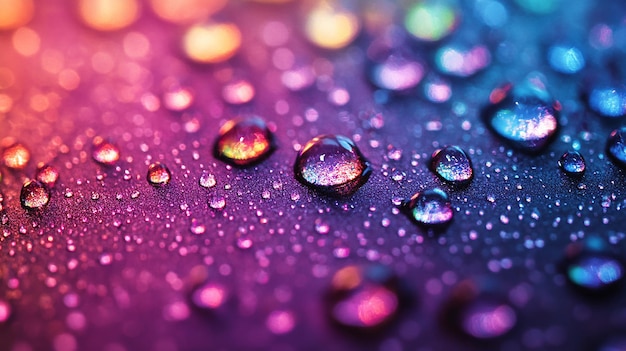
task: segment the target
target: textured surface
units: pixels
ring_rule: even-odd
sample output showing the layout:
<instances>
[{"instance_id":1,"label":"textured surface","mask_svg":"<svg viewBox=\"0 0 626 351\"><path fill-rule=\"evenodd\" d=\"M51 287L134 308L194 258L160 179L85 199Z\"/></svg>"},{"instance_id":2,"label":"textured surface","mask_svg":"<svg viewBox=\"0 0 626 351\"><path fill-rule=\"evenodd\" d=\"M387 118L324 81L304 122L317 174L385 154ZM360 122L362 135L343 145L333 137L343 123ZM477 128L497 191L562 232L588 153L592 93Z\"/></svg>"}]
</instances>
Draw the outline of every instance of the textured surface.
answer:
<instances>
[{"instance_id":1,"label":"textured surface","mask_svg":"<svg viewBox=\"0 0 626 351\"><path fill-rule=\"evenodd\" d=\"M271 4L232 2L215 16L236 23L243 41L235 56L224 63L200 64L186 60L180 42L186 27L160 21L145 2L135 23L116 31L102 32L82 25L71 1L37 1L29 30L10 28L0 32L0 137L4 147L18 141L31 152L31 160L22 171L2 167L3 220L0 247L0 298L11 306L10 318L0 326L2 350L160 350L586 350L601 342L626 322L626 296L621 285L609 295L588 296L570 286L560 267L568 244L595 235L610 243L608 250L624 260L624 172L604 155L608 134L623 122L592 113L584 104L585 88L605 78L624 83L626 5L619 1L563 1L552 13L540 15L504 1L500 6L509 16L481 17L478 10L496 1L462 1L459 28L441 43L423 43L409 38L405 48L424 61L425 79L415 89L398 94L377 90L367 80L366 48L382 33L375 19L389 13L401 32L403 4L379 1L377 11L353 8L359 20L371 19L350 46L331 51L308 44L302 26L308 7L301 3ZM389 327L377 333L354 333L337 328L328 319L324 297L334 272L348 264L367 265L377 263L388 266L406 282L412 300ZM562 104L557 138L538 154L531 155L512 149L489 130L479 115L492 89L508 81L518 82L533 71L544 74L548 91ZM299 147L320 133L350 136L374 168L368 182L348 198L328 198L295 181L292 167ZM516 307L518 320L511 332L496 341L474 342L443 322L442 312L456 285L467 278ZM276 149L267 159L249 168L233 168L214 158L213 147L221 125L240 114L262 116L274 133ZM401 212L398 204L420 190L440 187L448 193L455 213L451 225L439 233L429 234ZM491 53L491 64L470 79L443 75L436 70L434 54L443 44L454 43L484 44ZM429 155L444 145L460 145L472 159L474 179L464 188L450 187L429 170ZM33 178L39 161L55 166L60 172L47 207L31 213L20 206L20 190L26 178ZM571 76L558 73L548 65L548 46L563 42L576 44L586 59L585 69ZM206 280L222 286L227 300L213 311L201 311L191 302L191 287ZM121 158L113 167L99 164L92 159L92 141L97 135L116 142ZM570 179L556 165L561 154L577 148L587 162L584 176ZM237 79L244 79L256 89L251 101L241 105L231 103L245 97L222 97L222 88ZM173 175L170 183L156 189L145 180L149 164L165 163ZM440 104L424 92L431 81L441 81L452 93ZM292 87L303 81L283 78L288 70L312 74L312 85L298 92ZM167 106L172 84L188 90ZM215 176L216 185L204 187L198 183L204 171ZM33 31L41 41L34 52L31 44Z\"/></svg>"}]
</instances>

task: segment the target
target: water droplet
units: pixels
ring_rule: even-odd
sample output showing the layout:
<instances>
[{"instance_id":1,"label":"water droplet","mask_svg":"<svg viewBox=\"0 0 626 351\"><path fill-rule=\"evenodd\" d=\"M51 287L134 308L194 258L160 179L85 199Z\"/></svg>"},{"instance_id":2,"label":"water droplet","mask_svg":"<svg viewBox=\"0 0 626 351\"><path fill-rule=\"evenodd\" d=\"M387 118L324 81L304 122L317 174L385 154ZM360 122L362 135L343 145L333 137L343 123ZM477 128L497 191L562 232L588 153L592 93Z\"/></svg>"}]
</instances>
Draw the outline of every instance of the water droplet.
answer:
<instances>
[{"instance_id":1,"label":"water droplet","mask_svg":"<svg viewBox=\"0 0 626 351\"><path fill-rule=\"evenodd\" d=\"M438 188L434 189L416 193L409 201L404 204L405 209L410 218L419 224L431 227L445 226L453 219L453 210L447 194L442 190Z\"/></svg>"},{"instance_id":2,"label":"water droplet","mask_svg":"<svg viewBox=\"0 0 626 351\"><path fill-rule=\"evenodd\" d=\"M331 2L321 2L307 14L305 25L305 35L310 42L319 47L326 49L340 49L350 44L358 34L360 27L359 19L355 14L344 9L331 5Z\"/></svg>"},{"instance_id":3,"label":"water droplet","mask_svg":"<svg viewBox=\"0 0 626 351\"><path fill-rule=\"evenodd\" d=\"M430 166L433 171L442 179L453 184L462 185L469 183L473 177L473 170L471 161L463 149L457 146L448 146L437 150L432 154Z\"/></svg>"},{"instance_id":4,"label":"water droplet","mask_svg":"<svg viewBox=\"0 0 626 351\"><path fill-rule=\"evenodd\" d=\"M468 77L475 74L489 65L491 61L491 56L489 51L484 45L478 45L468 48L461 45L449 45L443 47L436 52L435 57L435 62L438 69L443 73L459 77Z\"/></svg>"},{"instance_id":5,"label":"water droplet","mask_svg":"<svg viewBox=\"0 0 626 351\"><path fill-rule=\"evenodd\" d=\"M222 306L226 301L228 297L228 292L226 288L220 284L211 282L207 282L193 289L191 296L191 301L195 307L206 310L214 310Z\"/></svg>"},{"instance_id":6,"label":"water droplet","mask_svg":"<svg viewBox=\"0 0 626 351\"><path fill-rule=\"evenodd\" d=\"M370 164L361 153L352 140L344 136L336 135L322 135L312 139L306 143L297 156L294 169L296 179L305 185L324 193L331 195L350 195L367 182L371 172Z\"/></svg>"},{"instance_id":7,"label":"water droplet","mask_svg":"<svg viewBox=\"0 0 626 351\"><path fill-rule=\"evenodd\" d=\"M432 42L440 40L452 33L456 28L459 22L459 15L456 9L452 4L440 1L417 1L407 10L404 25L407 31L416 38L422 41Z\"/></svg>"},{"instance_id":8,"label":"water droplet","mask_svg":"<svg viewBox=\"0 0 626 351\"><path fill-rule=\"evenodd\" d=\"M226 203L225 198L222 196L212 196L209 200L209 206L213 209L222 209L225 207Z\"/></svg>"},{"instance_id":9,"label":"water droplet","mask_svg":"<svg viewBox=\"0 0 626 351\"><path fill-rule=\"evenodd\" d=\"M235 24L229 23L210 23L206 24L197 24L190 27L185 33L183 37L183 51L190 60L201 63L217 63L225 61L229 59L236 54L240 47L242 42L242 38L240 30Z\"/></svg>"},{"instance_id":10,"label":"water droplet","mask_svg":"<svg viewBox=\"0 0 626 351\"><path fill-rule=\"evenodd\" d=\"M249 118L239 118L231 120L222 126L219 132L219 136L215 144L214 152L217 157L227 162L237 166L247 166L261 161L268 156L273 150L273 136L266 124L260 117L251 117Z\"/></svg>"},{"instance_id":11,"label":"water droplet","mask_svg":"<svg viewBox=\"0 0 626 351\"><path fill-rule=\"evenodd\" d=\"M604 117L611 118L616 118L626 116L626 86L622 85L600 85L596 86L593 86L588 93L587 100L589 107L595 112Z\"/></svg>"},{"instance_id":12,"label":"water droplet","mask_svg":"<svg viewBox=\"0 0 626 351\"><path fill-rule=\"evenodd\" d=\"M236 105L244 104L250 102L254 98L255 94L255 90L252 84L246 80L238 79L231 82L224 86L222 90L222 96L226 102L231 104Z\"/></svg>"},{"instance_id":13,"label":"water droplet","mask_svg":"<svg viewBox=\"0 0 626 351\"><path fill-rule=\"evenodd\" d=\"M443 310L445 322L449 323L449 327L474 338L484 340L497 338L507 334L514 328L517 322L517 313L510 303L500 296L492 292L482 292L472 281L463 281L456 286L453 290L450 299L446 303Z\"/></svg>"},{"instance_id":14,"label":"water droplet","mask_svg":"<svg viewBox=\"0 0 626 351\"><path fill-rule=\"evenodd\" d=\"M102 253L99 258L98 261L101 265L106 266L110 265L113 261L113 257L112 254L108 253Z\"/></svg>"},{"instance_id":15,"label":"water droplet","mask_svg":"<svg viewBox=\"0 0 626 351\"><path fill-rule=\"evenodd\" d=\"M626 136L626 127L622 127L622 128L614 130L611 132L607 140L607 152L616 164L621 167L626 167L626 142L624 136Z\"/></svg>"},{"instance_id":16,"label":"water droplet","mask_svg":"<svg viewBox=\"0 0 626 351\"><path fill-rule=\"evenodd\" d=\"M608 291L617 286L624 278L624 267L622 263L611 255L606 252L580 248L581 246L573 245L568 248L568 254L565 271L568 279L573 285L588 293L599 293Z\"/></svg>"},{"instance_id":17,"label":"water droplet","mask_svg":"<svg viewBox=\"0 0 626 351\"><path fill-rule=\"evenodd\" d=\"M147 180L149 184L155 187L160 187L165 185L169 183L171 179L171 173L167 166L158 162L149 165L147 176Z\"/></svg>"},{"instance_id":18,"label":"water droplet","mask_svg":"<svg viewBox=\"0 0 626 351\"><path fill-rule=\"evenodd\" d=\"M392 91L406 91L417 86L424 76L425 69L424 65L415 59L411 59L400 54L395 53L381 59L375 59L370 65L368 72L369 79L376 87Z\"/></svg>"},{"instance_id":19,"label":"water droplet","mask_svg":"<svg viewBox=\"0 0 626 351\"><path fill-rule=\"evenodd\" d=\"M328 234L330 230L330 227L328 223L324 221L320 218L317 218L314 223L315 225L315 231L320 234Z\"/></svg>"},{"instance_id":20,"label":"water droplet","mask_svg":"<svg viewBox=\"0 0 626 351\"><path fill-rule=\"evenodd\" d=\"M205 188L210 188L214 187L217 183L215 175L212 174L207 172L203 172L199 180L200 187L201 186Z\"/></svg>"},{"instance_id":21,"label":"water droplet","mask_svg":"<svg viewBox=\"0 0 626 351\"><path fill-rule=\"evenodd\" d=\"M551 100L542 82L537 78L531 78L526 83L514 89L508 84L494 90L490 96L490 104L483 111L483 117L491 129L499 136L513 146L528 152L537 152L549 144L553 140L559 126L558 122L560 106L558 102Z\"/></svg>"},{"instance_id":22,"label":"water droplet","mask_svg":"<svg viewBox=\"0 0 626 351\"><path fill-rule=\"evenodd\" d=\"M50 198L50 194L47 188L43 184L38 181L34 180L30 180L24 184L21 190L20 197L20 201L22 206L27 209L38 209L43 207L48 204Z\"/></svg>"},{"instance_id":23,"label":"water droplet","mask_svg":"<svg viewBox=\"0 0 626 351\"><path fill-rule=\"evenodd\" d=\"M35 178L40 182L44 184L49 188L54 187L59 177L59 173L57 169L53 166L47 164L38 168Z\"/></svg>"},{"instance_id":24,"label":"water droplet","mask_svg":"<svg viewBox=\"0 0 626 351\"><path fill-rule=\"evenodd\" d=\"M205 225L200 223L197 219L193 218L191 222L191 224L190 231L194 234L199 235L204 234L206 230L206 226Z\"/></svg>"},{"instance_id":25,"label":"water droplet","mask_svg":"<svg viewBox=\"0 0 626 351\"><path fill-rule=\"evenodd\" d=\"M566 74L573 74L578 72L585 67L585 60L580 50L576 47L564 45L552 45L548 52L548 60L550 65L555 71Z\"/></svg>"},{"instance_id":26,"label":"water droplet","mask_svg":"<svg viewBox=\"0 0 626 351\"><path fill-rule=\"evenodd\" d=\"M402 305L408 303L399 279L386 266L375 266L364 268L353 266L347 266L336 272L332 279L330 291L328 297L330 317L334 322L343 327L354 330L373 331L390 323L397 317Z\"/></svg>"},{"instance_id":27,"label":"water droplet","mask_svg":"<svg viewBox=\"0 0 626 351\"><path fill-rule=\"evenodd\" d=\"M558 161L558 165L567 175L574 176L581 175L585 172L586 166L585 160L581 154L577 151L569 151L564 153Z\"/></svg>"},{"instance_id":28,"label":"water droplet","mask_svg":"<svg viewBox=\"0 0 626 351\"><path fill-rule=\"evenodd\" d=\"M116 145L109 141L100 137L95 137L93 143L92 156L95 161L103 165L113 165L119 160L120 156L120 150Z\"/></svg>"},{"instance_id":29,"label":"water droplet","mask_svg":"<svg viewBox=\"0 0 626 351\"><path fill-rule=\"evenodd\" d=\"M136 0L78 0L78 10L81 20L88 26L94 29L102 31L115 31L126 27L136 21L140 13L140 3Z\"/></svg>"},{"instance_id":30,"label":"water droplet","mask_svg":"<svg viewBox=\"0 0 626 351\"><path fill-rule=\"evenodd\" d=\"M16 170L20 170L25 168L30 159L30 153L27 148L23 145L19 143L16 143L8 147L3 150L2 157L4 163L6 167Z\"/></svg>"},{"instance_id":31,"label":"water droplet","mask_svg":"<svg viewBox=\"0 0 626 351\"><path fill-rule=\"evenodd\" d=\"M11 306L8 302L4 300L0 300L0 323L5 323L8 321L12 314L12 310Z\"/></svg>"},{"instance_id":32,"label":"water droplet","mask_svg":"<svg viewBox=\"0 0 626 351\"><path fill-rule=\"evenodd\" d=\"M171 111L182 111L190 107L194 100L194 96L191 90L187 88L183 87L176 83L168 82L167 86L163 95L163 103L166 108Z\"/></svg>"}]
</instances>

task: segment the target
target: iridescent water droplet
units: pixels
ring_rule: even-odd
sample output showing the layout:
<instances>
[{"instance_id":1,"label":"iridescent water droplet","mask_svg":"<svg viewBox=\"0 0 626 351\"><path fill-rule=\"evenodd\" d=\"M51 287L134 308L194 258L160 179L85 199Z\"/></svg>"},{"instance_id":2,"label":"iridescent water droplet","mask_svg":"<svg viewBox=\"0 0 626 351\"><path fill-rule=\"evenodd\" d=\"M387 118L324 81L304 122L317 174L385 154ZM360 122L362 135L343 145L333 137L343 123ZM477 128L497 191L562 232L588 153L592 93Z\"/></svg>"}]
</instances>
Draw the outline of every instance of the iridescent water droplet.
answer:
<instances>
[{"instance_id":1,"label":"iridescent water droplet","mask_svg":"<svg viewBox=\"0 0 626 351\"><path fill-rule=\"evenodd\" d=\"M212 174L207 172L203 172L199 180L200 187L201 186L205 188L210 188L214 187L217 183L215 175Z\"/></svg>"},{"instance_id":2,"label":"iridescent water droplet","mask_svg":"<svg viewBox=\"0 0 626 351\"><path fill-rule=\"evenodd\" d=\"M464 334L477 339L485 340L498 338L507 334L517 325L517 312L507 300L499 295L489 291L481 291L474 282L468 281L463 281L456 286L453 290L450 298L446 303L443 310L444 316L444 322L448 323L448 326Z\"/></svg>"},{"instance_id":3,"label":"iridescent water droplet","mask_svg":"<svg viewBox=\"0 0 626 351\"><path fill-rule=\"evenodd\" d=\"M255 94L255 90L253 85L249 81L241 79L237 79L229 83L223 87L222 92L222 96L226 102L231 104L236 105L244 104L250 102L254 98Z\"/></svg>"},{"instance_id":4,"label":"iridescent water droplet","mask_svg":"<svg viewBox=\"0 0 626 351\"><path fill-rule=\"evenodd\" d=\"M587 95L587 101L590 108L595 112L604 117L611 118L616 118L626 116L626 86L614 84L612 85L600 85L592 86Z\"/></svg>"},{"instance_id":5,"label":"iridescent water droplet","mask_svg":"<svg viewBox=\"0 0 626 351\"><path fill-rule=\"evenodd\" d=\"M422 191L415 194L408 202L403 205L410 218L419 224L431 227L445 226L453 219L453 210L447 194L442 190L436 187L435 189Z\"/></svg>"},{"instance_id":6,"label":"iridescent water droplet","mask_svg":"<svg viewBox=\"0 0 626 351\"><path fill-rule=\"evenodd\" d=\"M149 184L155 187L160 187L165 185L169 183L171 179L171 173L167 166L158 162L157 162L150 165L148 169L147 177L146 178Z\"/></svg>"},{"instance_id":7,"label":"iridescent water droplet","mask_svg":"<svg viewBox=\"0 0 626 351\"><path fill-rule=\"evenodd\" d=\"M294 167L295 176L298 181L318 191L331 195L350 195L367 182L371 172L370 162L365 158L351 139L340 135L322 135L312 139L304 145L298 154Z\"/></svg>"},{"instance_id":8,"label":"iridescent water droplet","mask_svg":"<svg viewBox=\"0 0 626 351\"><path fill-rule=\"evenodd\" d=\"M30 153L28 149L23 145L19 143L14 144L5 148L2 153L2 159L6 167L16 170L21 170L26 166L30 159Z\"/></svg>"},{"instance_id":9,"label":"iridescent water droplet","mask_svg":"<svg viewBox=\"0 0 626 351\"><path fill-rule=\"evenodd\" d=\"M23 208L30 209L38 209L43 207L47 205L50 199L50 195L49 191L44 184L38 181L34 180L30 180L24 184L21 190L20 195L20 201Z\"/></svg>"},{"instance_id":10,"label":"iridescent water droplet","mask_svg":"<svg viewBox=\"0 0 626 351\"><path fill-rule=\"evenodd\" d=\"M35 177L38 181L44 184L49 188L54 187L59 177L59 171L53 166L47 164L38 168Z\"/></svg>"},{"instance_id":11,"label":"iridescent water droplet","mask_svg":"<svg viewBox=\"0 0 626 351\"><path fill-rule=\"evenodd\" d=\"M560 104L551 99L540 79L531 77L526 83L514 88L508 84L494 90L490 96L490 104L483 109L483 117L488 125L496 134L516 148L529 152L536 152L545 147L553 140L559 126Z\"/></svg>"},{"instance_id":12,"label":"iridescent water droplet","mask_svg":"<svg viewBox=\"0 0 626 351\"><path fill-rule=\"evenodd\" d=\"M611 132L607 140L606 150L608 154L617 165L621 167L626 167L626 142L625 138L626 134L626 127L622 127L622 128L614 130Z\"/></svg>"},{"instance_id":13,"label":"iridescent water droplet","mask_svg":"<svg viewBox=\"0 0 626 351\"><path fill-rule=\"evenodd\" d=\"M396 318L402 306L407 303L401 282L386 266L375 266L364 268L353 266L347 266L337 271L333 276L328 297L329 313L332 320L339 325L348 329L366 331L370 332L389 324Z\"/></svg>"},{"instance_id":14,"label":"iridescent water droplet","mask_svg":"<svg viewBox=\"0 0 626 351\"><path fill-rule=\"evenodd\" d=\"M120 150L116 145L109 141L101 137L96 137L93 141L92 158L97 162L103 165L113 165L119 160L120 156Z\"/></svg>"},{"instance_id":15,"label":"iridescent water droplet","mask_svg":"<svg viewBox=\"0 0 626 351\"><path fill-rule=\"evenodd\" d=\"M228 297L228 292L226 288L220 284L212 282L207 282L196 287L191 294L191 301L195 307L206 310L214 310L224 305Z\"/></svg>"},{"instance_id":16,"label":"iridescent water droplet","mask_svg":"<svg viewBox=\"0 0 626 351\"><path fill-rule=\"evenodd\" d=\"M578 72L585 67L585 60L580 50L574 46L560 45L552 45L548 52L548 60L550 65L555 71L566 74L573 74Z\"/></svg>"},{"instance_id":17,"label":"iridescent water droplet","mask_svg":"<svg viewBox=\"0 0 626 351\"><path fill-rule=\"evenodd\" d=\"M564 153L558 161L558 165L565 173L572 176L576 176L581 175L585 172L586 166L585 160L581 154L577 151L569 151Z\"/></svg>"},{"instance_id":18,"label":"iridescent water droplet","mask_svg":"<svg viewBox=\"0 0 626 351\"><path fill-rule=\"evenodd\" d=\"M473 171L472 164L470 159L463 149L457 146L448 146L437 150L432 154L430 166L432 170L442 179L453 184L462 185L469 183L473 177Z\"/></svg>"},{"instance_id":19,"label":"iridescent water droplet","mask_svg":"<svg viewBox=\"0 0 626 351\"><path fill-rule=\"evenodd\" d=\"M266 124L260 117L251 117L249 118L239 118L231 120L222 126L219 132L219 136L215 144L214 152L217 157L227 162L237 166L246 166L254 164L263 160L273 151L273 136Z\"/></svg>"}]
</instances>

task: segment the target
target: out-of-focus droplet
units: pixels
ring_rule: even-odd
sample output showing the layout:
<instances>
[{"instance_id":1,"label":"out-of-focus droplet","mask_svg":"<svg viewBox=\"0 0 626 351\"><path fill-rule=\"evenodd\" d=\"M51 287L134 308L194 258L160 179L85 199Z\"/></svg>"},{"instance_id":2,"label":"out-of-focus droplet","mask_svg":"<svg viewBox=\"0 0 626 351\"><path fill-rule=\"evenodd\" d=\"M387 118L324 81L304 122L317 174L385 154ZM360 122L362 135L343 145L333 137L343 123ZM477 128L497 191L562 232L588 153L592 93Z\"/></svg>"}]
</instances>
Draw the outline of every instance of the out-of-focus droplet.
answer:
<instances>
[{"instance_id":1,"label":"out-of-focus droplet","mask_svg":"<svg viewBox=\"0 0 626 351\"><path fill-rule=\"evenodd\" d=\"M527 11L531 13L542 15L548 14L552 13L558 9L561 4L561 0L514 0L518 5Z\"/></svg>"},{"instance_id":2,"label":"out-of-focus droplet","mask_svg":"<svg viewBox=\"0 0 626 351\"><path fill-rule=\"evenodd\" d=\"M11 318L12 314L12 310L11 306L8 302L4 300L0 300L0 323L5 323Z\"/></svg>"},{"instance_id":3,"label":"out-of-focus droplet","mask_svg":"<svg viewBox=\"0 0 626 351\"><path fill-rule=\"evenodd\" d=\"M23 145L19 143L16 143L12 145L5 148L2 153L2 159L5 166L12 169L16 170L20 170L26 167L30 159L30 153L28 149Z\"/></svg>"},{"instance_id":4,"label":"out-of-focus droplet","mask_svg":"<svg viewBox=\"0 0 626 351\"><path fill-rule=\"evenodd\" d=\"M205 19L222 9L226 4L228 0L150 0L150 5L157 16L166 21L178 24L183 24L196 22Z\"/></svg>"},{"instance_id":5,"label":"out-of-focus droplet","mask_svg":"<svg viewBox=\"0 0 626 351\"><path fill-rule=\"evenodd\" d=\"M149 184L155 187L161 187L169 183L171 179L171 173L167 166L158 162L157 162L150 165L148 169L147 177L146 177Z\"/></svg>"},{"instance_id":6,"label":"out-of-focus droplet","mask_svg":"<svg viewBox=\"0 0 626 351\"><path fill-rule=\"evenodd\" d=\"M169 84L165 91L163 95L163 104L168 110L173 111L182 111L190 107L194 100L194 95L189 88L183 87L178 84Z\"/></svg>"},{"instance_id":7,"label":"out-of-focus droplet","mask_svg":"<svg viewBox=\"0 0 626 351\"><path fill-rule=\"evenodd\" d=\"M515 88L508 84L493 90L489 98L490 104L483 109L483 117L491 129L499 136L513 146L526 152L538 152L549 144L554 138L559 126L560 104L556 101L552 100L545 87L544 83L537 77L531 77L527 81Z\"/></svg>"},{"instance_id":8,"label":"out-of-focus droplet","mask_svg":"<svg viewBox=\"0 0 626 351\"><path fill-rule=\"evenodd\" d=\"M212 174L207 172L203 172L199 179L199 185L205 188L210 188L214 187L217 183L215 175Z\"/></svg>"},{"instance_id":9,"label":"out-of-focus droplet","mask_svg":"<svg viewBox=\"0 0 626 351\"><path fill-rule=\"evenodd\" d=\"M373 63L368 70L370 81L378 88L394 91L405 91L414 88L422 79L424 75L425 69L422 63L416 60L411 60L401 55L392 54L380 61Z\"/></svg>"},{"instance_id":10,"label":"out-of-focus droplet","mask_svg":"<svg viewBox=\"0 0 626 351\"><path fill-rule=\"evenodd\" d=\"M608 154L617 165L621 167L626 167L626 127L621 127L623 128L613 130L610 134L607 140L606 150Z\"/></svg>"},{"instance_id":11,"label":"out-of-focus droplet","mask_svg":"<svg viewBox=\"0 0 626 351\"><path fill-rule=\"evenodd\" d=\"M316 74L312 66L306 65L299 65L295 67L282 73L281 77L281 81L286 88L292 91L301 91L306 89L310 87L315 83L316 79Z\"/></svg>"},{"instance_id":12,"label":"out-of-focus droplet","mask_svg":"<svg viewBox=\"0 0 626 351\"><path fill-rule=\"evenodd\" d=\"M403 204L406 211L410 218L420 225L436 228L449 224L453 217L453 210L448 195L443 190L436 188L416 193L409 201Z\"/></svg>"},{"instance_id":13,"label":"out-of-focus droplet","mask_svg":"<svg viewBox=\"0 0 626 351\"><path fill-rule=\"evenodd\" d=\"M223 285L212 282L207 282L196 287L191 294L191 300L194 306L200 309L207 310L215 310L222 306L228 298L228 291Z\"/></svg>"},{"instance_id":14,"label":"out-of-focus droplet","mask_svg":"<svg viewBox=\"0 0 626 351\"><path fill-rule=\"evenodd\" d=\"M322 1L308 13L305 22L305 34L308 40L315 45L325 49L339 49L347 46L355 39L360 29L360 23L358 18L354 13L340 8L336 8L327 1Z\"/></svg>"},{"instance_id":15,"label":"out-of-focus droplet","mask_svg":"<svg viewBox=\"0 0 626 351\"><path fill-rule=\"evenodd\" d=\"M20 201L22 206L27 209L38 209L43 207L47 205L50 199L50 194L48 189L43 184L38 181L34 180L30 180L24 184L21 190L20 195Z\"/></svg>"},{"instance_id":16,"label":"out-of-focus droplet","mask_svg":"<svg viewBox=\"0 0 626 351\"><path fill-rule=\"evenodd\" d=\"M587 102L590 108L595 112L604 117L615 118L626 116L626 86L617 84L611 85L600 85L592 86L587 94Z\"/></svg>"},{"instance_id":17,"label":"out-of-focus droplet","mask_svg":"<svg viewBox=\"0 0 626 351\"><path fill-rule=\"evenodd\" d=\"M102 31L112 31L124 28L135 22L139 16L140 12L140 3L136 0L79 0L78 5L78 12L83 22L88 26L94 29Z\"/></svg>"},{"instance_id":18,"label":"out-of-focus droplet","mask_svg":"<svg viewBox=\"0 0 626 351\"><path fill-rule=\"evenodd\" d=\"M442 179L456 185L464 185L470 182L473 177L473 170L471 160L464 150L457 146L448 146L437 150L432 155L430 165L432 170Z\"/></svg>"},{"instance_id":19,"label":"out-of-focus droplet","mask_svg":"<svg viewBox=\"0 0 626 351\"><path fill-rule=\"evenodd\" d=\"M404 24L407 31L416 38L420 40L430 42L439 41L453 32L457 27L459 20L459 15L457 9L451 4L446 2L429 0L427 1L418 1L411 5L407 11Z\"/></svg>"},{"instance_id":20,"label":"out-of-focus droplet","mask_svg":"<svg viewBox=\"0 0 626 351\"><path fill-rule=\"evenodd\" d=\"M327 194L339 196L352 194L359 188L366 183L371 173L370 163L362 154L352 140L344 136L336 135L322 135L312 139L304 145L298 154L294 167L295 176L298 181L314 189Z\"/></svg>"},{"instance_id":21,"label":"out-of-focus droplet","mask_svg":"<svg viewBox=\"0 0 626 351\"><path fill-rule=\"evenodd\" d=\"M507 9L501 2L494 0L476 0L474 7L475 11L478 15L484 24L488 26L488 27L497 28L501 27L508 23L508 13Z\"/></svg>"},{"instance_id":22,"label":"out-of-focus droplet","mask_svg":"<svg viewBox=\"0 0 626 351\"><path fill-rule=\"evenodd\" d=\"M347 266L337 271L333 276L328 296L329 312L331 319L340 326L353 330L371 332L381 328L394 321L398 315L402 307L408 303L406 295L400 279L385 266L374 266L365 268L354 266Z\"/></svg>"},{"instance_id":23,"label":"out-of-focus droplet","mask_svg":"<svg viewBox=\"0 0 626 351\"><path fill-rule=\"evenodd\" d=\"M28 23L32 19L34 11L34 4L32 0L0 0L0 30L11 30L22 26Z\"/></svg>"},{"instance_id":24,"label":"out-of-focus droplet","mask_svg":"<svg viewBox=\"0 0 626 351\"><path fill-rule=\"evenodd\" d=\"M109 141L101 137L95 137L93 141L92 158L97 162L103 165L113 165L119 160L120 156L120 150L116 145Z\"/></svg>"},{"instance_id":25,"label":"out-of-focus droplet","mask_svg":"<svg viewBox=\"0 0 626 351\"><path fill-rule=\"evenodd\" d=\"M438 78L429 78L424 85L424 94L429 101L436 103L443 103L447 101L451 98L452 92L451 84L445 80Z\"/></svg>"},{"instance_id":26,"label":"out-of-focus droplet","mask_svg":"<svg viewBox=\"0 0 626 351\"><path fill-rule=\"evenodd\" d=\"M59 172L57 168L51 165L46 164L40 167L39 167L35 175L35 179L50 188L54 187L59 177Z\"/></svg>"},{"instance_id":27,"label":"out-of-focus droplet","mask_svg":"<svg viewBox=\"0 0 626 351\"><path fill-rule=\"evenodd\" d=\"M227 162L237 166L247 166L258 162L269 156L274 147L273 142L273 135L264 121L264 120L258 117L251 117L247 118L239 118L231 120L224 124L220 129L218 138L215 144L214 150L215 156Z\"/></svg>"},{"instance_id":28,"label":"out-of-focus droplet","mask_svg":"<svg viewBox=\"0 0 626 351\"><path fill-rule=\"evenodd\" d=\"M255 94L255 90L251 83L245 80L236 80L229 83L223 87L222 92L222 96L226 102L235 105L244 104L250 102L254 98Z\"/></svg>"},{"instance_id":29,"label":"out-of-focus droplet","mask_svg":"<svg viewBox=\"0 0 626 351\"><path fill-rule=\"evenodd\" d=\"M586 168L586 164L584 159L582 155L577 151L568 151L563 154L558 161L558 164L562 171L571 176L579 176L584 173Z\"/></svg>"},{"instance_id":30,"label":"out-of-focus droplet","mask_svg":"<svg viewBox=\"0 0 626 351\"><path fill-rule=\"evenodd\" d=\"M461 333L479 340L486 340L495 339L503 336L510 332L517 324L517 312L505 298L492 292L486 291L481 291L475 282L467 281L463 281L454 288L451 296L444 306L443 313L443 321L448 324L447 326Z\"/></svg>"},{"instance_id":31,"label":"out-of-focus droplet","mask_svg":"<svg viewBox=\"0 0 626 351\"><path fill-rule=\"evenodd\" d=\"M581 51L577 48L573 46L561 45L552 45L548 51L548 61L550 65L555 71L566 74L575 74L584 68L585 64L585 60Z\"/></svg>"},{"instance_id":32,"label":"out-of-focus droplet","mask_svg":"<svg viewBox=\"0 0 626 351\"><path fill-rule=\"evenodd\" d=\"M489 51L484 45L477 45L469 48L465 48L459 45L450 45L440 48L435 55L435 61L436 65L441 72L450 75L461 77L468 77L473 75L487 67L491 61L491 56Z\"/></svg>"},{"instance_id":33,"label":"out-of-focus droplet","mask_svg":"<svg viewBox=\"0 0 626 351\"><path fill-rule=\"evenodd\" d=\"M225 61L229 59L236 54L241 45L242 39L240 30L235 24L229 23L210 23L206 24L197 24L190 27L184 34L182 44L183 50L186 56L193 61L201 63L217 63Z\"/></svg>"}]
</instances>

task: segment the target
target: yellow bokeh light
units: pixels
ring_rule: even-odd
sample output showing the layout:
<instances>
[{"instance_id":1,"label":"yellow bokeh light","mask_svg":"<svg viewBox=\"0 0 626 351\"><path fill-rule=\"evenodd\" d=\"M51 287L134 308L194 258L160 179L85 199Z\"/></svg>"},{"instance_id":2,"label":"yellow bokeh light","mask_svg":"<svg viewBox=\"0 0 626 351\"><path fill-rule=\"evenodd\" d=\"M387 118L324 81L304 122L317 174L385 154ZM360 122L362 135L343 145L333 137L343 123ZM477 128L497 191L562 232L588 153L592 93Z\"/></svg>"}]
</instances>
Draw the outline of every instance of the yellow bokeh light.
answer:
<instances>
[{"instance_id":1,"label":"yellow bokeh light","mask_svg":"<svg viewBox=\"0 0 626 351\"><path fill-rule=\"evenodd\" d=\"M34 5L32 0L0 0L0 30L12 29L20 27L28 23L32 19L34 11Z\"/></svg>"},{"instance_id":2,"label":"yellow bokeh light","mask_svg":"<svg viewBox=\"0 0 626 351\"><path fill-rule=\"evenodd\" d=\"M225 61L234 56L241 45L242 40L240 31L236 25L228 23L211 23L213 24L194 25L188 29L183 38L183 50L187 57L194 61L202 63L216 63Z\"/></svg>"},{"instance_id":3,"label":"yellow bokeh light","mask_svg":"<svg viewBox=\"0 0 626 351\"><path fill-rule=\"evenodd\" d=\"M179 24L194 22L205 18L223 8L226 4L227 0L151 0L150 2L152 9L158 17L166 21Z\"/></svg>"},{"instance_id":4,"label":"yellow bokeh light","mask_svg":"<svg viewBox=\"0 0 626 351\"><path fill-rule=\"evenodd\" d=\"M360 29L360 25L357 17L352 13L347 11L334 8L326 3L322 3L308 14L305 25L305 35L312 43L322 48L329 49L340 49L350 44L356 37Z\"/></svg>"},{"instance_id":5,"label":"yellow bokeh light","mask_svg":"<svg viewBox=\"0 0 626 351\"><path fill-rule=\"evenodd\" d=\"M137 0L79 0L78 9L80 17L86 25L94 29L102 31L112 31L121 29L126 27L133 23L138 17L140 8Z\"/></svg>"}]
</instances>

